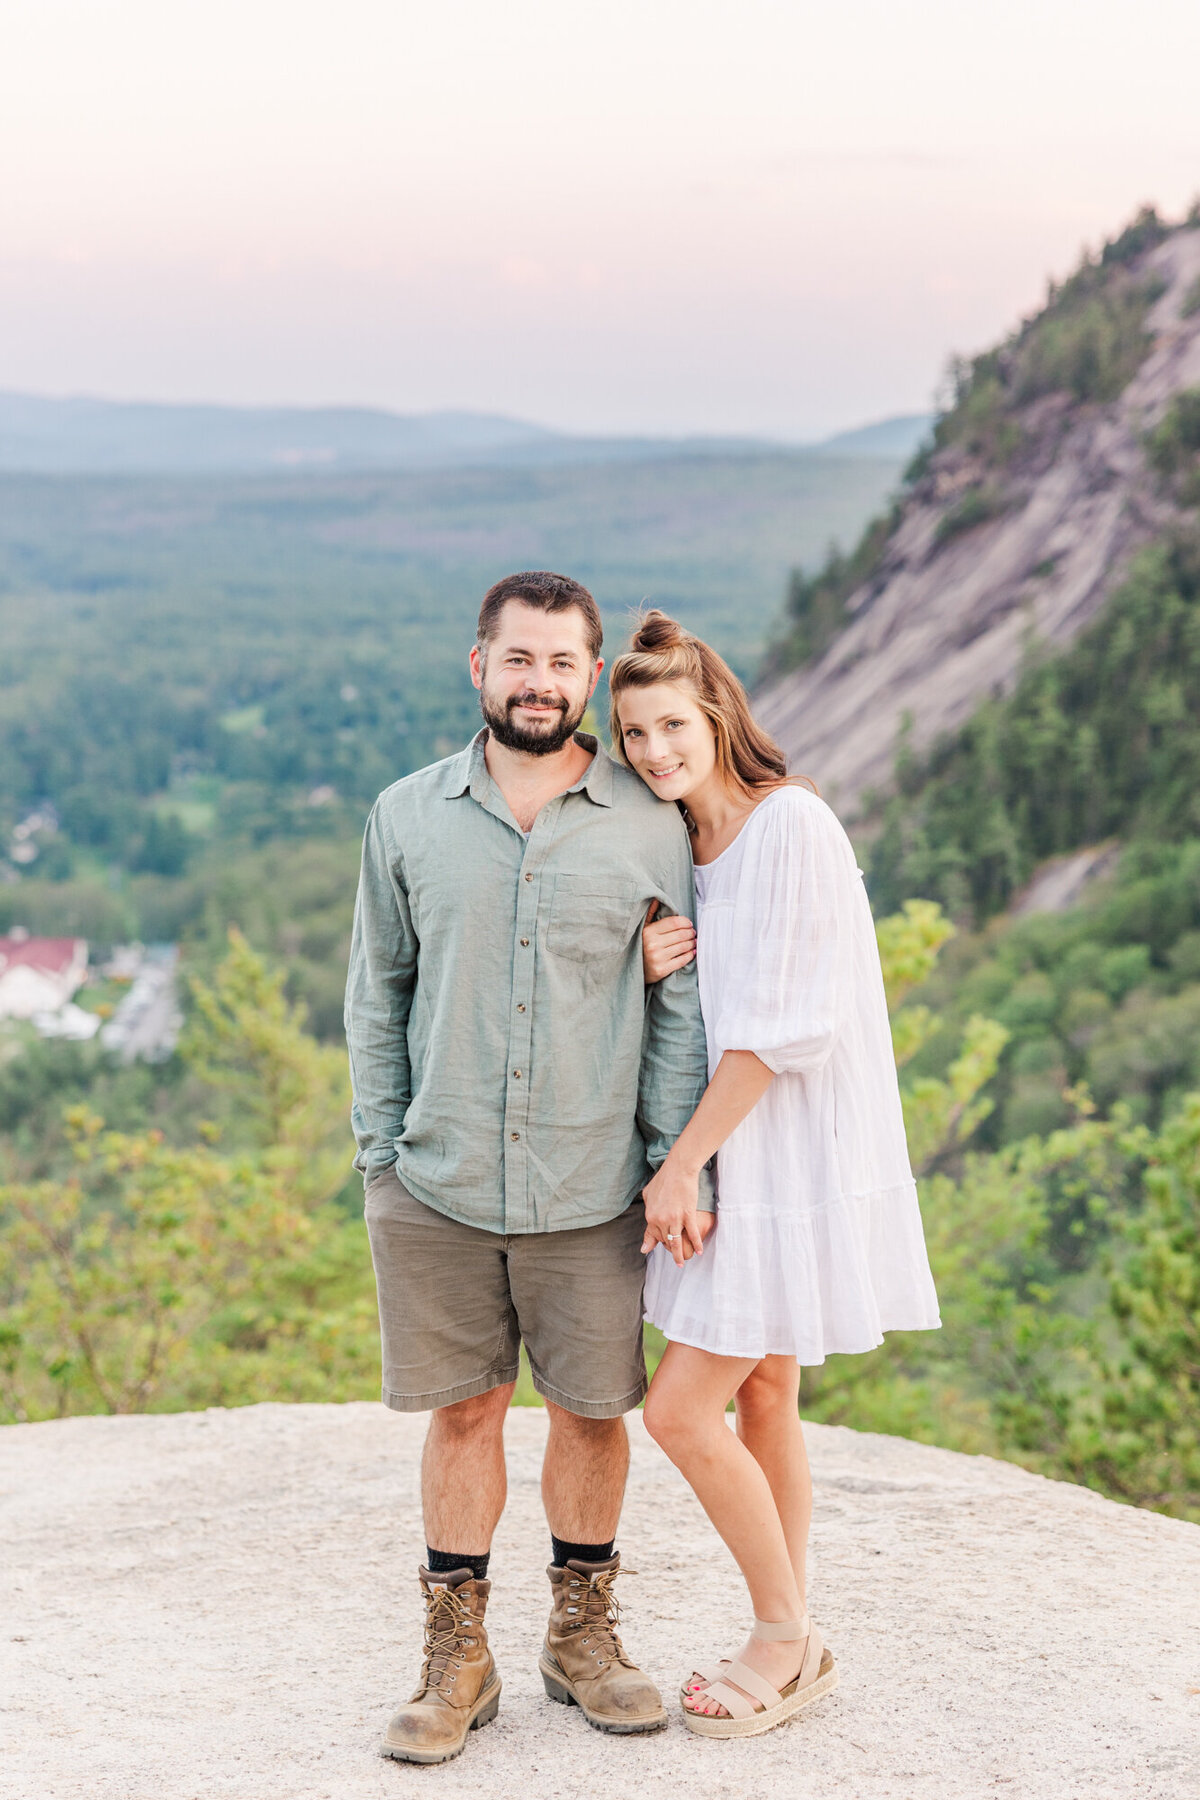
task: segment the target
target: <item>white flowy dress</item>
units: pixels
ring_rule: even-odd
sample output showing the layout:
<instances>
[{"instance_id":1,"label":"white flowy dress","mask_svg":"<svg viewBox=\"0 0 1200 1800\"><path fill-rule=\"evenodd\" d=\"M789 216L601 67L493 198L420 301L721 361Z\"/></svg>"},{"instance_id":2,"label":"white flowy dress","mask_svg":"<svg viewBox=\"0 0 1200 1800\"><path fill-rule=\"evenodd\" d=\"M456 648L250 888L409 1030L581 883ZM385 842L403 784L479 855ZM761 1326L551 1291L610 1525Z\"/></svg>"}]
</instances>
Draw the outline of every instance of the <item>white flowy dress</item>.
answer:
<instances>
[{"instance_id":1,"label":"white flowy dress","mask_svg":"<svg viewBox=\"0 0 1200 1800\"><path fill-rule=\"evenodd\" d=\"M762 800L726 851L696 870L699 986L711 1078L725 1050L752 1050L777 1076L717 1154L718 1222L701 1255L678 1267L663 1245L650 1252L645 1293L645 1315L670 1340L733 1357L791 1354L803 1365L818 1365L831 1353L860 1353L879 1345L886 1330L934 1329L941 1324L907 1149L873 918L850 842L832 810L810 790L787 785Z\"/></svg>"}]
</instances>

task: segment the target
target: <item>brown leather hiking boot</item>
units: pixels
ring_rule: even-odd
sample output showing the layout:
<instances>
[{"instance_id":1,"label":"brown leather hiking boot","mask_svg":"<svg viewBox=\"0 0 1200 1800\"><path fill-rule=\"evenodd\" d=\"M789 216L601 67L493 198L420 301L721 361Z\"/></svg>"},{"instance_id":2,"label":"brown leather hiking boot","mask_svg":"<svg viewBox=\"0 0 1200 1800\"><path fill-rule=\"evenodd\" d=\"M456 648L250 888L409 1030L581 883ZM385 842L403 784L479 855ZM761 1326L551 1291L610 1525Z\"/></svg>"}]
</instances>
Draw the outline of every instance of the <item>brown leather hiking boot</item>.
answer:
<instances>
[{"instance_id":1,"label":"brown leather hiking boot","mask_svg":"<svg viewBox=\"0 0 1200 1800\"><path fill-rule=\"evenodd\" d=\"M490 1722L496 1716L501 1688L483 1620L491 1582L475 1579L467 1568L436 1576L422 1566L418 1574L426 1606L424 1660L418 1687L411 1700L393 1715L381 1745L383 1756L424 1764L441 1763L462 1753L468 1732Z\"/></svg>"},{"instance_id":2,"label":"brown leather hiking boot","mask_svg":"<svg viewBox=\"0 0 1200 1800\"><path fill-rule=\"evenodd\" d=\"M647 1733L667 1728L667 1716L658 1690L625 1654L617 1629L619 1607L611 1588L620 1566L619 1555L604 1563L569 1562L565 1567L548 1566L555 1601L539 1663L547 1695L554 1700L579 1706L592 1727L615 1734Z\"/></svg>"}]
</instances>

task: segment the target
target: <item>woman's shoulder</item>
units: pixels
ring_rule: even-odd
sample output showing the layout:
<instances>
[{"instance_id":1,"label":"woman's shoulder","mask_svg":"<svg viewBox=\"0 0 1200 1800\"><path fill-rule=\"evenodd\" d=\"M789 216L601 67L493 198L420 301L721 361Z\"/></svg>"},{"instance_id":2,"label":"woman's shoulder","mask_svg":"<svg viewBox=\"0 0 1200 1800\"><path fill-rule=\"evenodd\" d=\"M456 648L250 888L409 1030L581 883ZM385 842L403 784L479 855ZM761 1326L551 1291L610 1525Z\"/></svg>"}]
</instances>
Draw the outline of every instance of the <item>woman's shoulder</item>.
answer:
<instances>
[{"instance_id":1,"label":"woman's shoulder","mask_svg":"<svg viewBox=\"0 0 1200 1800\"><path fill-rule=\"evenodd\" d=\"M799 835L801 840L822 840L849 843L845 830L833 809L811 788L796 782L790 782L773 790L756 808L756 816L761 832L772 835Z\"/></svg>"}]
</instances>

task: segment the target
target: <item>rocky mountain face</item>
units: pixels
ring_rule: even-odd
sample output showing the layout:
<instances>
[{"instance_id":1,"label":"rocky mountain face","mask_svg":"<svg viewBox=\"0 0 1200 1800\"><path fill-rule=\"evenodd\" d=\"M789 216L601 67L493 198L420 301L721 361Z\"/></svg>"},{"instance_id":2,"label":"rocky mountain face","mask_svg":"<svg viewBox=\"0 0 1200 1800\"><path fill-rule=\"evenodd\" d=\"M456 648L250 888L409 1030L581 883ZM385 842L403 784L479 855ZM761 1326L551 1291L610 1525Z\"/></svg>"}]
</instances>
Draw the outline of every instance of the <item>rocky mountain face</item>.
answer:
<instances>
[{"instance_id":1,"label":"rocky mountain face","mask_svg":"<svg viewBox=\"0 0 1200 1800\"><path fill-rule=\"evenodd\" d=\"M1089 260L1004 346L961 367L955 403L935 428L933 447L914 464L889 520L877 522L854 554L814 581L793 583L792 651L781 645L775 668L808 654L806 663L775 673L756 697L757 716L785 747L792 769L808 773L846 818L862 817L871 793L889 785L901 732L915 752L961 725L985 696L1012 687L1032 641L1057 647L1070 641L1101 609L1141 547L1174 528L1193 499L1164 477L1153 434L1200 383L1200 217L1172 229L1145 213L1097 258Z\"/></svg>"}]
</instances>

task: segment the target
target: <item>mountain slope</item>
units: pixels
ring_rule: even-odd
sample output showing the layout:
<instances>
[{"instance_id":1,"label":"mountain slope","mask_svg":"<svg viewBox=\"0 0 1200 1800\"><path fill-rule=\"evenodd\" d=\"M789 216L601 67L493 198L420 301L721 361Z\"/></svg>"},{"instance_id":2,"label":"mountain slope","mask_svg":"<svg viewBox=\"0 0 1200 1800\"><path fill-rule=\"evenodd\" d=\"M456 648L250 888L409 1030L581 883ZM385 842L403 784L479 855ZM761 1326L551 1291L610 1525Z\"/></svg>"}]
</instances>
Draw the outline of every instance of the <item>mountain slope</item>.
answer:
<instances>
[{"instance_id":1,"label":"mountain slope","mask_svg":"<svg viewBox=\"0 0 1200 1800\"><path fill-rule=\"evenodd\" d=\"M890 783L902 725L908 751L920 751L967 720L982 699L1015 683L1032 637L1046 645L1067 644L1103 608L1140 548L1170 531L1185 510L1149 454L1146 440L1179 395L1200 385L1200 219L1169 229L1148 212L1050 297L1047 307L998 350L961 367L955 405L938 424L932 449L918 458L890 517L871 528L856 552L814 578L793 581L788 636L776 647L773 676L757 697L758 715L785 747L793 767L809 773L847 816L861 814L870 792Z\"/></svg>"}]
</instances>

